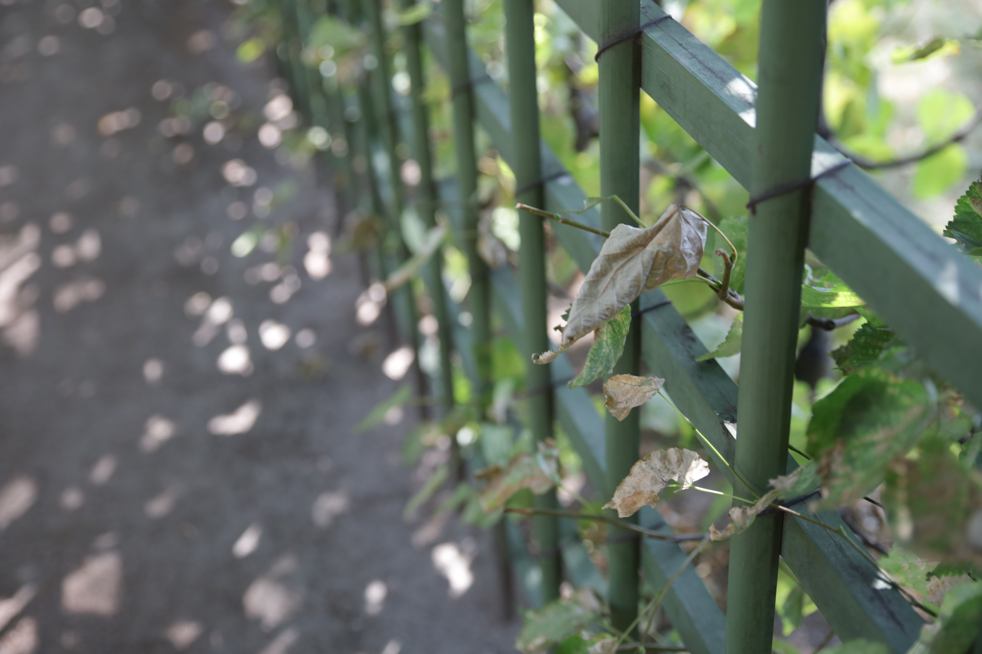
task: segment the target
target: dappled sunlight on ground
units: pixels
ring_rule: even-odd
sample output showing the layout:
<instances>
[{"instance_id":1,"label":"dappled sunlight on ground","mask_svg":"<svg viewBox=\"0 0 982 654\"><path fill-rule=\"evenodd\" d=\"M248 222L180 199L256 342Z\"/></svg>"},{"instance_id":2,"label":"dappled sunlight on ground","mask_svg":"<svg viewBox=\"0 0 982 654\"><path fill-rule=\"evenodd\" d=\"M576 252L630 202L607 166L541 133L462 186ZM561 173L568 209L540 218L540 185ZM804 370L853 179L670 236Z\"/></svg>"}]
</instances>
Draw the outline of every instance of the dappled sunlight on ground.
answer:
<instances>
[{"instance_id":1,"label":"dappled sunlight on ground","mask_svg":"<svg viewBox=\"0 0 982 654\"><path fill-rule=\"evenodd\" d=\"M516 625L499 625L491 559L483 534L472 534L449 515L401 518L415 480L400 459L398 444L417 419L414 407L392 407L377 429L355 435L352 428L399 385L412 382L413 351L390 338L385 288L362 285L357 255L342 251L328 172L314 158L347 150L345 139L322 128L308 129L267 57L245 67L234 58L239 40L227 0L99 0L80 3L0 0L0 145L0 411L5 436L0 448L0 654L155 651L296 654L312 651L384 654L448 653L472 633L492 652L509 651ZM437 342L435 323L427 316L420 325L432 351ZM419 169L408 165L402 176L418 183ZM298 138L314 148L296 149Z\"/></svg>"}]
</instances>

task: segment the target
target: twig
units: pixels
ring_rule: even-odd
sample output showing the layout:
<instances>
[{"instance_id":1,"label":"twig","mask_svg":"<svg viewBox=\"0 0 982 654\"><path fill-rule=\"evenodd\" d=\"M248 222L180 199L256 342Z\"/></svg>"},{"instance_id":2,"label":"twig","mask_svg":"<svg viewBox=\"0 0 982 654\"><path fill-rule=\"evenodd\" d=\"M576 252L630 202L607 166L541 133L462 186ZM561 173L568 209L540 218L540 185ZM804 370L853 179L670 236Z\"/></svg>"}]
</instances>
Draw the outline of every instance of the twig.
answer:
<instances>
[{"instance_id":1,"label":"twig","mask_svg":"<svg viewBox=\"0 0 982 654\"><path fill-rule=\"evenodd\" d=\"M505 507L504 512L528 516L537 515L551 516L565 518L591 520L608 524L651 538L668 542L682 542L694 540L701 540L705 538L705 534L683 534L677 535L665 534L643 527L598 514L590 514L559 510L539 509L511 507Z\"/></svg>"},{"instance_id":2,"label":"twig","mask_svg":"<svg viewBox=\"0 0 982 654\"><path fill-rule=\"evenodd\" d=\"M834 629L830 629L828 633L813 653L816 654L827 646L831 641L835 635Z\"/></svg>"},{"instance_id":3,"label":"twig","mask_svg":"<svg viewBox=\"0 0 982 654\"><path fill-rule=\"evenodd\" d=\"M616 648L615 652L635 652L640 648L642 648L648 652L689 652L690 650L683 646L646 645L641 643L622 644Z\"/></svg>"},{"instance_id":4,"label":"twig","mask_svg":"<svg viewBox=\"0 0 982 654\"><path fill-rule=\"evenodd\" d=\"M606 238L610 236L610 233L561 216L557 214L550 213L518 202L515 209L527 211L530 213L551 219L562 224L577 228Z\"/></svg>"},{"instance_id":5,"label":"twig","mask_svg":"<svg viewBox=\"0 0 982 654\"><path fill-rule=\"evenodd\" d=\"M805 322L810 326L827 331L831 331L839 327L849 324L853 322L861 317L859 313L853 313L841 318L836 319L822 318L817 318L809 314Z\"/></svg>"},{"instance_id":6,"label":"twig","mask_svg":"<svg viewBox=\"0 0 982 654\"><path fill-rule=\"evenodd\" d=\"M728 295L732 268L734 264L724 250L718 249L714 252L724 260L724 273L720 288L717 293L719 298L724 301Z\"/></svg>"},{"instance_id":7,"label":"twig","mask_svg":"<svg viewBox=\"0 0 982 654\"><path fill-rule=\"evenodd\" d=\"M982 121L982 108L977 108L975 114L965 125L946 140L928 148L920 153L885 161L874 161L854 153L843 145L829 127L826 136L833 147L844 155L849 157L859 167L870 170L895 168L920 161L937 153L949 146L962 140Z\"/></svg>"},{"instance_id":8,"label":"twig","mask_svg":"<svg viewBox=\"0 0 982 654\"><path fill-rule=\"evenodd\" d=\"M709 538L705 538L687 557L672 576L662 587L658 592L653 602L648 623L640 641L641 647L645 647L645 642L652 626L658 610L666 592L678 578L684 570L706 546L711 542Z\"/></svg>"},{"instance_id":9,"label":"twig","mask_svg":"<svg viewBox=\"0 0 982 654\"><path fill-rule=\"evenodd\" d=\"M731 289L728 289L725 297L720 299L735 309L742 311L744 308L744 300L740 295ZM718 292L722 287L722 283L706 270L700 267L697 272L697 275L707 282L712 289Z\"/></svg>"}]
</instances>

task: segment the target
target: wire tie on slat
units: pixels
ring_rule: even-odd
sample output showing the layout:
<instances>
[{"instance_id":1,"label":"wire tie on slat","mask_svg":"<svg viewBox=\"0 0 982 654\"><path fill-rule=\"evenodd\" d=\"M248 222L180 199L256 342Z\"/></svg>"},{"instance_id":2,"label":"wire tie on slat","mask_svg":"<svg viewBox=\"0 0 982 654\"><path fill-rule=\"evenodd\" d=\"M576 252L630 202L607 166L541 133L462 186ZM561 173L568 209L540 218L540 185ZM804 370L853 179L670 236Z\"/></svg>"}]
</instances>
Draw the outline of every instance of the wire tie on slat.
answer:
<instances>
[{"instance_id":1,"label":"wire tie on slat","mask_svg":"<svg viewBox=\"0 0 982 654\"><path fill-rule=\"evenodd\" d=\"M515 189L514 194L516 198L522 194L537 187L562 178L572 176L564 169L563 169L544 176L534 181L521 185Z\"/></svg>"},{"instance_id":2,"label":"wire tie on slat","mask_svg":"<svg viewBox=\"0 0 982 654\"><path fill-rule=\"evenodd\" d=\"M477 78L471 78L451 88L451 98L455 98L458 94L475 86L493 81L490 75L485 74Z\"/></svg>"},{"instance_id":3,"label":"wire tie on slat","mask_svg":"<svg viewBox=\"0 0 982 654\"><path fill-rule=\"evenodd\" d=\"M821 179L827 176L837 172L847 167L853 163L851 159L848 158L825 170L813 177L768 191L750 199L746 206L751 212L751 214L756 215L756 207L759 203L797 191L811 186Z\"/></svg>"},{"instance_id":4,"label":"wire tie on slat","mask_svg":"<svg viewBox=\"0 0 982 654\"><path fill-rule=\"evenodd\" d=\"M666 13L644 24L625 35L617 38L599 48L594 60L598 63L601 55L609 49L623 42L634 38L646 30L647 28L672 17L671 15Z\"/></svg>"}]
</instances>

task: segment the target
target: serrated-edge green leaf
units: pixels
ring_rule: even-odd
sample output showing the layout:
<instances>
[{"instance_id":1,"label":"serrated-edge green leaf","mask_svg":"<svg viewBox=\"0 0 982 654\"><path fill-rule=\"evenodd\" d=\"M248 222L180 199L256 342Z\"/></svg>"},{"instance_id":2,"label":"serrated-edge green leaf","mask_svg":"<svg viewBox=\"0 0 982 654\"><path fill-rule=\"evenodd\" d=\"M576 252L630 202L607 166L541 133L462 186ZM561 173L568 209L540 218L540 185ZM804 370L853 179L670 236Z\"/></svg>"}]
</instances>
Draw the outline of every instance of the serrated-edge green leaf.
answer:
<instances>
[{"instance_id":1,"label":"serrated-edge green leaf","mask_svg":"<svg viewBox=\"0 0 982 654\"><path fill-rule=\"evenodd\" d=\"M972 183L966 191L956 202L954 216L947 224L943 233L947 237L955 239L960 249L969 254L976 249L982 247L982 179Z\"/></svg>"},{"instance_id":2,"label":"serrated-edge green leaf","mask_svg":"<svg viewBox=\"0 0 982 654\"><path fill-rule=\"evenodd\" d=\"M717 358L732 356L738 354L741 350L743 325L743 314L741 311L734 319L723 342L718 345L714 351L705 354L697 358L697 361L704 361Z\"/></svg>"},{"instance_id":3,"label":"serrated-edge green leaf","mask_svg":"<svg viewBox=\"0 0 982 654\"><path fill-rule=\"evenodd\" d=\"M582 371L568 385L571 389L583 386L612 373L615 365L622 355L627 335L630 329L631 317L631 308L629 304L594 332L594 342L588 354Z\"/></svg>"}]
</instances>

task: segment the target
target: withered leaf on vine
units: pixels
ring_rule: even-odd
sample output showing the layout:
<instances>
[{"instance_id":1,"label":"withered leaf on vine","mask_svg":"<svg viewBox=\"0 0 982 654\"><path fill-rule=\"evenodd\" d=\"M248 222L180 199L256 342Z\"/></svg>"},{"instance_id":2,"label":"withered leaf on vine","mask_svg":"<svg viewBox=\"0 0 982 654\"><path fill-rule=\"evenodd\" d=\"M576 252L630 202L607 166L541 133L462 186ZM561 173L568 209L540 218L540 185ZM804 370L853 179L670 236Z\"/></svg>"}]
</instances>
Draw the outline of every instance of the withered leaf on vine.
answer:
<instances>
[{"instance_id":1,"label":"withered leaf on vine","mask_svg":"<svg viewBox=\"0 0 982 654\"><path fill-rule=\"evenodd\" d=\"M486 485L480 491L479 500L482 507L487 513L501 508L518 490L527 489L538 495L544 493L555 485L555 479L558 474L558 449L549 446L541 449L537 454L523 453L516 454L505 467L495 465L476 473L475 477L486 481Z\"/></svg>"},{"instance_id":2,"label":"withered leaf on vine","mask_svg":"<svg viewBox=\"0 0 982 654\"><path fill-rule=\"evenodd\" d=\"M536 363L548 363L582 337L597 329L643 293L651 290L672 279L694 277L698 269L706 243L707 223L696 211L672 203L656 223L644 229L622 224L613 229L593 263L575 299L558 350L532 356Z\"/></svg>"},{"instance_id":3,"label":"withered leaf on vine","mask_svg":"<svg viewBox=\"0 0 982 654\"><path fill-rule=\"evenodd\" d=\"M680 484L682 490L689 488L697 481L707 476L710 471L708 463L694 451L676 448L665 450L655 450L634 464L628 476L623 479L616 489L613 498L602 508L607 509L616 509L620 518L629 517L646 505L655 506L660 499L658 494L672 482Z\"/></svg>"},{"instance_id":4,"label":"withered leaf on vine","mask_svg":"<svg viewBox=\"0 0 982 654\"><path fill-rule=\"evenodd\" d=\"M651 400L659 391L666 380L656 377L643 377L624 374L612 376L604 385L605 406L617 420L623 421L634 407L640 406Z\"/></svg>"}]
</instances>

